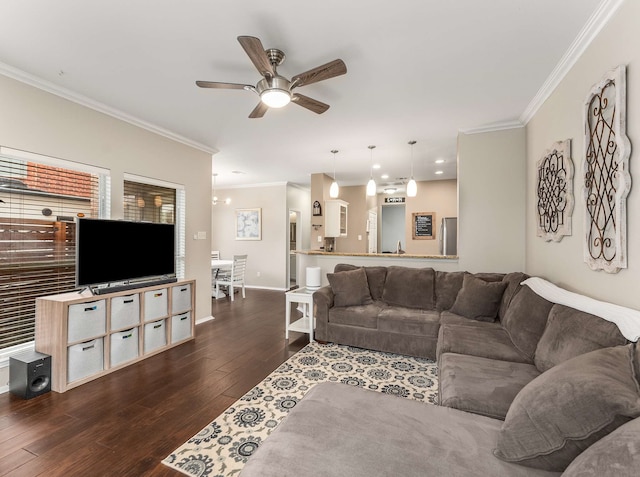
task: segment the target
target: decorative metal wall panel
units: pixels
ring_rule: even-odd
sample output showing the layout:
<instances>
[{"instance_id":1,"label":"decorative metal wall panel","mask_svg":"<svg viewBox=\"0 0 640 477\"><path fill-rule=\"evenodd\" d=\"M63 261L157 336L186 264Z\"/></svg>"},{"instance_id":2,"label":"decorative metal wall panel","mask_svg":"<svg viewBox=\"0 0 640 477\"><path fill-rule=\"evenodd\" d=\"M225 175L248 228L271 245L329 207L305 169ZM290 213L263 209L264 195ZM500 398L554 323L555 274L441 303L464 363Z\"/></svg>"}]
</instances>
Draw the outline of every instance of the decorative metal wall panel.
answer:
<instances>
[{"instance_id":1,"label":"decorative metal wall panel","mask_svg":"<svg viewBox=\"0 0 640 477\"><path fill-rule=\"evenodd\" d=\"M572 235L572 216L574 205L573 183L574 171L574 166L571 158L570 139L554 143L537 164L537 235L548 241L560 241L566 235Z\"/></svg>"},{"instance_id":2,"label":"decorative metal wall panel","mask_svg":"<svg viewBox=\"0 0 640 477\"><path fill-rule=\"evenodd\" d=\"M593 87L588 96L585 105L585 155L583 164L584 184L583 193L585 201L585 227L584 260L592 270L602 269L609 273L616 273L627 266L626 233L626 198L631 186L631 178L629 172L629 159L631 148L626 132L626 66L619 66L605 75L602 80Z\"/></svg>"}]
</instances>

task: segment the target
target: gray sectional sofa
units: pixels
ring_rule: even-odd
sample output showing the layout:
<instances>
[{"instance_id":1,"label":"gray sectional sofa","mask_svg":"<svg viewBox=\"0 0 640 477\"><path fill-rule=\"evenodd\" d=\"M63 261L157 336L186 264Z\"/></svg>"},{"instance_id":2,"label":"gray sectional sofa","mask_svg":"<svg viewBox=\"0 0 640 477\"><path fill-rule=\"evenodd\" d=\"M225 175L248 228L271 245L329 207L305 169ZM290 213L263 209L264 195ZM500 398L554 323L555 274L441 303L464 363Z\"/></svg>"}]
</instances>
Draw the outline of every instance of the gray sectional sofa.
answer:
<instances>
[{"instance_id":1,"label":"gray sectional sofa","mask_svg":"<svg viewBox=\"0 0 640 477\"><path fill-rule=\"evenodd\" d=\"M439 370L439 407L329 382L314 387L248 462L241 476L363 476L386 475L421 476L549 476L636 476L640 467L640 347L623 336L617 324L587 312L542 297L535 281L521 273L499 274L474 274L399 267L364 267L340 265L328 277L330 285L315 292L317 339L366 348L437 359Z\"/></svg>"}]
</instances>

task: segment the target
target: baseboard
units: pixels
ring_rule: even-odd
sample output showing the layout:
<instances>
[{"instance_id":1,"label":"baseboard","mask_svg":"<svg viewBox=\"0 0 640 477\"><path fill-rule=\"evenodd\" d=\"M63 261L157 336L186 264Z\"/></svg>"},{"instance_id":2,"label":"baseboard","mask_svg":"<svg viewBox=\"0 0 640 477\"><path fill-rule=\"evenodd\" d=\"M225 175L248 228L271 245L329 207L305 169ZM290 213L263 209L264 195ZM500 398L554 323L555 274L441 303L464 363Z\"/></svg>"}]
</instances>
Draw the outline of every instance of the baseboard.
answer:
<instances>
[{"instance_id":1,"label":"baseboard","mask_svg":"<svg viewBox=\"0 0 640 477\"><path fill-rule=\"evenodd\" d=\"M9 391L9 386L7 385L3 386L0 386L0 394L8 393Z\"/></svg>"},{"instance_id":2,"label":"baseboard","mask_svg":"<svg viewBox=\"0 0 640 477\"><path fill-rule=\"evenodd\" d=\"M269 287L250 285L245 285L245 288L250 289L259 289L268 290L279 291L283 291L283 292L288 290L288 288L274 287Z\"/></svg>"},{"instance_id":3,"label":"baseboard","mask_svg":"<svg viewBox=\"0 0 640 477\"><path fill-rule=\"evenodd\" d=\"M215 317L211 315L204 317L196 320L195 325L198 325L215 319Z\"/></svg>"}]
</instances>

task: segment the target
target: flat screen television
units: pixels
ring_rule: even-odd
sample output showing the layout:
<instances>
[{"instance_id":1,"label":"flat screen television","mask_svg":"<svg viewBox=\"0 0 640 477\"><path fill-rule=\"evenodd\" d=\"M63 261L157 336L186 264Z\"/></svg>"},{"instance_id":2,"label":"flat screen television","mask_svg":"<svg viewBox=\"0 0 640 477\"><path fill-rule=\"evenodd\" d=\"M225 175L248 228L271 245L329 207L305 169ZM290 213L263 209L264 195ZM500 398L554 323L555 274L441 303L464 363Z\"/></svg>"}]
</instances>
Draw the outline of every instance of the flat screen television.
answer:
<instances>
[{"instance_id":1,"label":"flat screen television","mask_svg":"<svg viewBox=\"0 0 640 477\"><path fill-rule=\"evenodd\" d=\"M132 288L131 282L141 282L164 283L175 281L175 226L171 224L125 221L88 218L78 218L76 228L76 287L87 287L100 294L101 285L109 284L108 290Z\"/></svg>"}]
</instances>

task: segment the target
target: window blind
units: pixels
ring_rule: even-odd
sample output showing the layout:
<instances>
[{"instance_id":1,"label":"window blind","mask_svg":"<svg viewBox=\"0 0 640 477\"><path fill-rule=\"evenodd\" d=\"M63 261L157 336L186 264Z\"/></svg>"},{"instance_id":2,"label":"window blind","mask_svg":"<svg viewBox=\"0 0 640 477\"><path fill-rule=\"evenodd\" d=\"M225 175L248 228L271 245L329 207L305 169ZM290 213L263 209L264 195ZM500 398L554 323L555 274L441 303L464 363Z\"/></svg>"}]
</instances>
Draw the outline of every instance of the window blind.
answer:
<instances>
[{"instance_id":1,"label":"window blind","mask_svg":"<svg viewBox=\"0 0 640 477\"><path fill-rule=\"evenodd\" d=\"M143 182L143 178L133 180L133 176L127 175L124 182L124 216L125 220L145 221L157 223L168 223L176 225L176 276L184 279L185 269L185 229L184 225L185 209L184 189L178 185L172 187L166 183L161 184L155 183ZM149 182L157 182L152 180Z\"/></svg>"},{"instance_id":2,"label":"window blind","mask_svg":"<svg viewBox=\"0 0 640 477\"><path fill-rule=\"evenodd\" d=\"M104 212L106 175L87 172L35 162L31 158L25 159L8 156L0 153L0 351L34 340L35 297L65 292L75 289L75 216L100 217Z\"/></svg>"}]
</instances>

